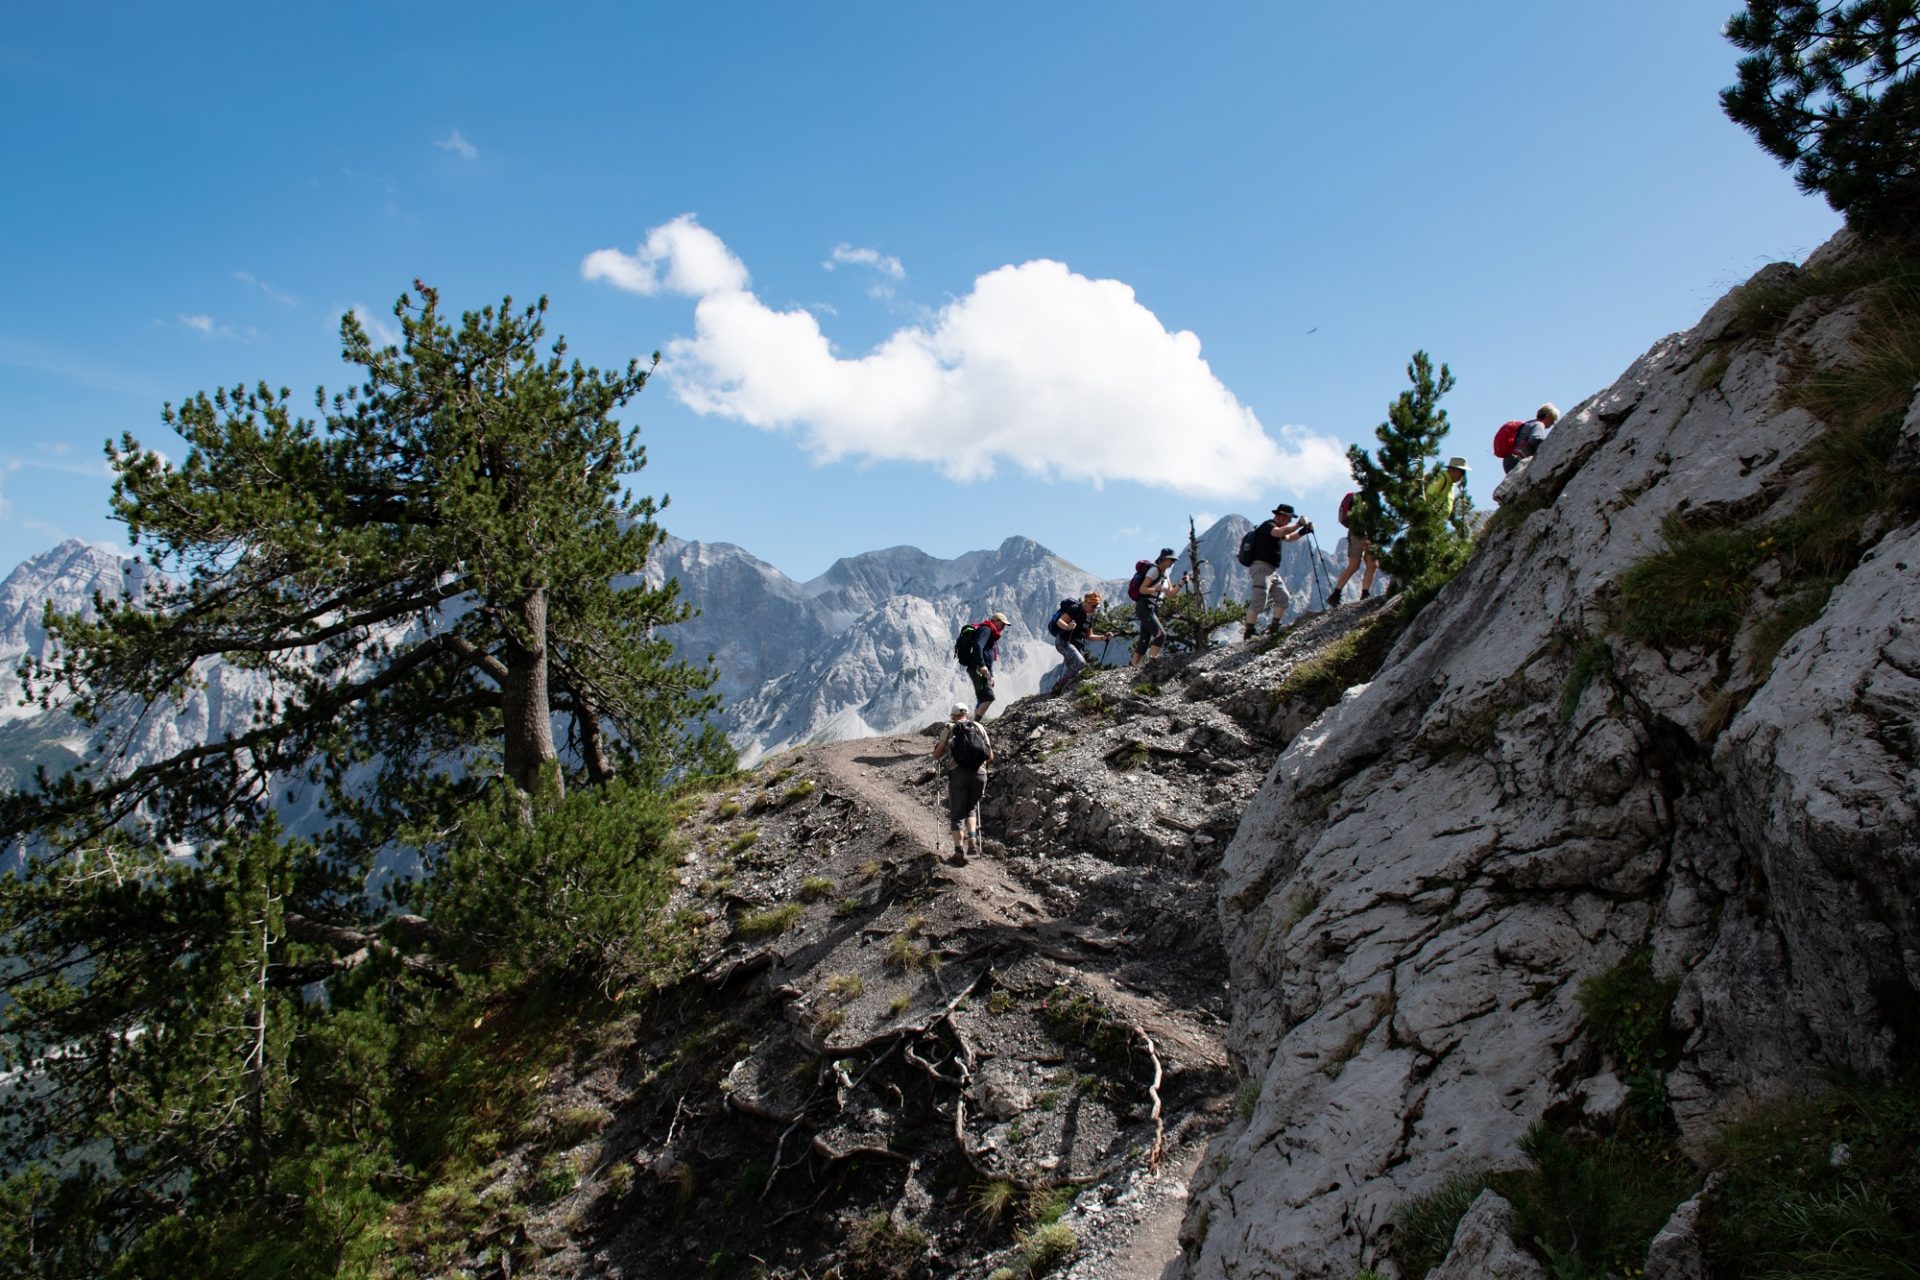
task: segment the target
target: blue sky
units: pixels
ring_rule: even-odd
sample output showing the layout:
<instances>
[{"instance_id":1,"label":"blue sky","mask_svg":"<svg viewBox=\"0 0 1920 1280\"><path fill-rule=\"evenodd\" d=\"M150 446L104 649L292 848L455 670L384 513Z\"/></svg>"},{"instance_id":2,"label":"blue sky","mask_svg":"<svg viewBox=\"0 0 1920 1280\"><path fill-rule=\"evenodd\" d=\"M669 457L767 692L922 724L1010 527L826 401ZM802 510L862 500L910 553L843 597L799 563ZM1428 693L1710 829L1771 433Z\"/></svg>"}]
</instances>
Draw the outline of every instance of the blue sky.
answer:
<instances>
[{"instance_id":1,"label":"blue sky","mask_svg":"<svg viewBox=\"0 0 1920 1280\"><path fill-rule=\"evenodd\" d=\"M456 308L544 294L575 355L606 366L664 349L668 371L627 409L650 450L640 488L672 497L662 522L681 537L736 542L800 578L849 553L908 542L945 556L1025 533L1096 573L1117 574L1201 517L1294 501L1332 527L1343 443L1370 439L1417 348L1452 366L1460 385L1445 403L1482 506L1498 474L1488 446L1495 426L1549 398L1569 409L1768 260L1801 258L1839 225L1717 110L1736 58L1718 32L1735 0L1436 4L828 4L27 6L0 31L0 134L8 164L0 215L0 570L68 535L114 541L99 446L124 432L178 456L161 403L235 381L343 387L337 316L354 306L387 323L393 299L419 276Z\"/></svg>"}]
</instances>

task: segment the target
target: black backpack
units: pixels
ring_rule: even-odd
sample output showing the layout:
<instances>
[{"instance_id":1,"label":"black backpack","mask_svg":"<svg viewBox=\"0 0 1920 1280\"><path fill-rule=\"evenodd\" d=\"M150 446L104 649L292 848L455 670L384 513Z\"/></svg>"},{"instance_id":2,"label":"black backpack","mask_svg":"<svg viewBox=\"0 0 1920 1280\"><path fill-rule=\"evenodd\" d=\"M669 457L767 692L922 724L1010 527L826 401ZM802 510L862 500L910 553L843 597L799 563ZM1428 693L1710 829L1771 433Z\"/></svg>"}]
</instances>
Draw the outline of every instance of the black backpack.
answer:
<instances>
[{"instance_id":1,"label":"black backpack","mask_svg":"<svg viewBox=\"0 0 1920 1280\"><path fill-rule=\"evenodd\" d=\"M986 731L975 720L967 719L956 723L949 744L949 751L957 767L970 772L976 772L986 762L990 752L990 744Z\"/></svg>"},{"instance_id":2,"label":"black backpack","mask_svg":"<svg viewBox=\"0 0 1920 1280\"><path fill-rule=\"evenodd\" d=\"M1238 563L1244 567L1250 567L1254 561L1255 543L1260 526L1256 524L1245 533L1240 543L1237 557Z\"/></svg>"},{"instance_id":3,"label":"black backpack","mask_svg":"<svg viewBox=\"0 0 1920 1280\"><path fill-rule=\"evenodd\" d=\"M972 670L979 665L976 628L975 624L966 624L960 631L956 639L954 651L957 660L962 667Z\"/></svg>"},{"instance_id":4,"label":"black backpack","mask_svg":"<svg viewBox=\"0 0 1920 1280\"><path fill-rule=\"evenodd\" d=\"M1060 619L1062 615L1072 616L1072 611L1080 605L1078 601L1071 599L1062 599L1047 627L1048 634L1058 639L1074 633L1070 631L1063 631L1060 626Z\"/></svg>"}]
</instances>

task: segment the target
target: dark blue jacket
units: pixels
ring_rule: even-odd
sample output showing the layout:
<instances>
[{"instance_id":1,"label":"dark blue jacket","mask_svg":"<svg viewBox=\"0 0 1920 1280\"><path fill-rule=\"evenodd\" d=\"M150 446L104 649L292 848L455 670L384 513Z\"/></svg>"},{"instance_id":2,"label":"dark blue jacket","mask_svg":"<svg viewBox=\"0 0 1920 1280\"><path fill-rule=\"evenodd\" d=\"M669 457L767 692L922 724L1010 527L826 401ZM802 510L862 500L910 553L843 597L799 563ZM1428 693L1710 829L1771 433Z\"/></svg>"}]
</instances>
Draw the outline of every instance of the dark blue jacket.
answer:
<instances>
[{"instance_id":1,"label":"dark blue jacket","mask_svg":"<svg viewBox=\"0 0 1920 1280\"><path fill-rule=\"evenodd\" d=\"M975 624L976 667L984 667L991 670L997 657L997 646L1001 635L989 620Z\"/></svg>"}]
</instances>

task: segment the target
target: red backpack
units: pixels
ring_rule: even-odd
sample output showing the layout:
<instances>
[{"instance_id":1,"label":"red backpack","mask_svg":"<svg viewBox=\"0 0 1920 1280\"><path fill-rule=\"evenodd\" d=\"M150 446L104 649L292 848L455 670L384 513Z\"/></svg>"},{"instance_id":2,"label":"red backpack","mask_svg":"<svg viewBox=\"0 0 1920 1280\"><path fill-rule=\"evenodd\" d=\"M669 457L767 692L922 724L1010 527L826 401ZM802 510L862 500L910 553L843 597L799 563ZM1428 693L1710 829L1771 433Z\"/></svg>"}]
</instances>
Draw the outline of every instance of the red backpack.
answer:
<instances>
[{"instance_id":1,"label":"red backpack","mask_svg":"<svg viewBox=\"0 0 1920 1280\"><path fill-rule=\"evenodd\" d=\"M1153 566L1153 562L1144 559L1137 561L1135 573L1128 583L1127 590L1128 599L1138 601L1141 597L1140 592L1143 585L1146 572Z\"/></svg>"},{"instance_id":2,"label":"red backpack","mask_svg":"<svg viewBox=\"0 0 1920 1280\"><path fill-rule=\"evenodd\" d=\"M1513 453L1517 442L1518 433L1527 423L1522 420L1509 420L1501 425L1494 438L1492 450L1496 458L1505 459Z\"/></svg>"},{"instance_id":3,"label":"red backpack","mask_svg":"<svg viewBox=\"0 0 1920 1280\"><path fill-rule=\"evenodd\" d=\"M1337 516L1338 523L1343 527L1349 527L1351 512L1357 496L1357 491L1346 493L1339 505Z\"/></svg>"}]
</instances>

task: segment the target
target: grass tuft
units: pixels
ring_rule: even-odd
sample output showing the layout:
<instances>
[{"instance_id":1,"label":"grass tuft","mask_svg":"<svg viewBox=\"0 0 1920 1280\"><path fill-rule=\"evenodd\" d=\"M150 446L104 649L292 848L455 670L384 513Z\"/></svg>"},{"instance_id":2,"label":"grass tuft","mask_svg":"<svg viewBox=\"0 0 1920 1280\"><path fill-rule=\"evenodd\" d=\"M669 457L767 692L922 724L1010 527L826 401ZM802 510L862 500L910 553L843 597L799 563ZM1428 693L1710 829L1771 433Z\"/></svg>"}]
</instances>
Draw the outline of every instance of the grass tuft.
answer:
<instances>
[{"instance_id":1,"label":"grass tuft","mask_svg":"<svg viewBox=\"0 0 1920 1280\"><path fill-rule=\"evenodd\" d=\"M785 932L798 922L804 913L804 908L798 903L788 903L748 913L741 918L736 927L736 936L744 940L752 940L780 935Z\"/></svg>"}]
</instances>

